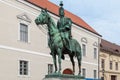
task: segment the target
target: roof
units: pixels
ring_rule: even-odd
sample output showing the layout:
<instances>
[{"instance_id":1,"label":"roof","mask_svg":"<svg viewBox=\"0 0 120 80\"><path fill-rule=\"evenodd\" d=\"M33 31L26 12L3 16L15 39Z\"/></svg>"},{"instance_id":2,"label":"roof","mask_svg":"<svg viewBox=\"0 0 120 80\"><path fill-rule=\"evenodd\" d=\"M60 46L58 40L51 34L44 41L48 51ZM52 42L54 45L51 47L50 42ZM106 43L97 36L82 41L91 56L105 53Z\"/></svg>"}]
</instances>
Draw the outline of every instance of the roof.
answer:
<instances>
[{"instance_id":1,"label":"roof","mask_svg":"<svg viewBox=\"0 0 120 80\"><path fill-rule=\"evenodd\" d=\"M58 16L59 6L55 5L54 3L50 2L47 0L24 0L32 4L41 8L47 8L48 11ZM65 16L71 18L72 22L77 25L87 30L100 36L102 36L98 33L89 25L79 17L66 10L65 11Z\"/></svg>"},{"instance_id":2,"label":"roof","mask_svg":"<svg viewBox=\"0 0 120 80\"><path fill-rule=\"evenodd\" d=\"M120 46L115 44L116 43L112 43L103 39L101 39L100 49L111 53L114 54L120 55Z\"/></svg>"}]
</instances>

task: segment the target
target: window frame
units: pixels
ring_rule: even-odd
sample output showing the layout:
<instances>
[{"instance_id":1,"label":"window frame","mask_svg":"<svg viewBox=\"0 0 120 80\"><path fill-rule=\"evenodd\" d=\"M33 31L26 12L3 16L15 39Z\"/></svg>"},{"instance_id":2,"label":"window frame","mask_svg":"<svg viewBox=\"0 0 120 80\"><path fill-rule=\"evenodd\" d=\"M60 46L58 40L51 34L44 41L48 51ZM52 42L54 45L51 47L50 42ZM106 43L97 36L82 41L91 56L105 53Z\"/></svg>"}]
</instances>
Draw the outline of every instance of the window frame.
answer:
<instances>
[{"instance_id":1,"label":"window frame","mask_svg":"<svg viewBox=\"0 0 120 80\"><path fill-rule=\"evenodd\" d=\"M93 70L93 73L94 77L93 75L94 79L97 79L97 70Z\"/></svg>"},{"instance_id":2,"label":"window frame","mask_svg":"<svg viewBox=\"0 0 120 80\"><path fill-rule=\"evenodd\" d=\"M94 48L94 52L93 50L94 55L94 59L97 59L97 48Z\"/></svg>"},{"instance_id":3,"label":"window frame","mask_svg":"<svg viewBox=\"0 0 120 80\"><path fill-rule=\"evenodd\" d=\"M19 74L20 76L29 76L29 62L25 60L19 60ZM26 65L25 65L26 62ZM25 67L26 66L26 67ZM22 71L22 72L21 72Z\"/></svg>"},{"instance_id":4,"label":"window frame","mask_svg":"<svg viewBox=\"0 0 120 80\"><path fill-rule=\"evenodd\" d=\"M113 68L113 62L111 60L109 63L109 69L112 70Z\"/></svg>"},{"instance_id":5,"label":"window frame","mask_svg":"<svg viewBox=\"0 0 120 80\"><path fill-rule=\"evenodd\" d=\"M119 70L119 66L118 62L115 62L115 70Z\"/></svg>"},{"instance_id":6,"label":"window frame","mask_svg":"<svg viewBox=\"0 0 120 80\"><path fill-rule=\"evenodd\" d=\"M84 58L87 54L87 48L86 44L82 44L82 56L84 56ZM84 47L83 48L83 46L84 46Z\"/></svg>"},{"instance_id":7,"label":"window frame","mask_svg":"<svg viewBox=\"0 0 120 80\"><path fill-rule=\"evenodd\" d=\"M30 24L32 23L19 19L18 28L18 41L26 43L30 43L30 27L31 29ZM21 41L20 38L20 24L24 24L28 26L28 42Z\"/></svg>"},{"instance_id":8,"label":"window frame","mask_svg":"<svg viewBox=\"0 0 120 80\"><path fill-rule=\"evenodd\" d=\"M20 41L28 43L28 25L24 24L25 23L20 23L20 36L19 34L20 38Z\"/></svg>"},{"instance_id":9,"label":"window frame","mask_svg":"<svg viewBox=\"0 0 120 80\"><path fill-rule=\"evenodd\" d=\"M86 69L84 68L82 68L82 76L86 77Z\"/></svg>"},{"instance_id":10,"label":"window frame","mask_svg":"<svg viewBox=\"0 0 120 80\"><path fill-rule=\"evenodd\" d=\"M105 59L101 59L101 68L105 68Z\"/></svg>"},{"instance_id":11,"label":"window frame","mask_svg":"<svg viewBox=\"0 0 120 80\"><path fill-rule=\"evenodd\" d=\"M48 64L48 74L49 74L53 73L53 64Z\"/></svg>"}]
</instances>

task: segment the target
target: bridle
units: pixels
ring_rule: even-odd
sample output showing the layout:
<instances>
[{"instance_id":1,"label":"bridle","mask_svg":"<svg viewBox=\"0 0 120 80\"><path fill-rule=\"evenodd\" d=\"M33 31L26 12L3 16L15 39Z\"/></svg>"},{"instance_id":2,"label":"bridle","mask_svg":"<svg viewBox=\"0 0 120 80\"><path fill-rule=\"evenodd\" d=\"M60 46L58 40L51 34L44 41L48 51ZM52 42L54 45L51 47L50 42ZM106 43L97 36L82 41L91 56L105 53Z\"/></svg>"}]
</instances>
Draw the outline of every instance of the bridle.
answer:
<instances>
[{"instance_id":1,"label":"bridle","mask_svg":"<svg viewBox=\"0 0 120 80\"><path fill-rule=\"evenodd\" d=\"M42 16L44 16L45 16L44 20L43 17L42 17L43 21L42 20L43 23L46 22L46 25L49 20L49 16L45 10L42 10Z\"/></svg>"}]
</instances>

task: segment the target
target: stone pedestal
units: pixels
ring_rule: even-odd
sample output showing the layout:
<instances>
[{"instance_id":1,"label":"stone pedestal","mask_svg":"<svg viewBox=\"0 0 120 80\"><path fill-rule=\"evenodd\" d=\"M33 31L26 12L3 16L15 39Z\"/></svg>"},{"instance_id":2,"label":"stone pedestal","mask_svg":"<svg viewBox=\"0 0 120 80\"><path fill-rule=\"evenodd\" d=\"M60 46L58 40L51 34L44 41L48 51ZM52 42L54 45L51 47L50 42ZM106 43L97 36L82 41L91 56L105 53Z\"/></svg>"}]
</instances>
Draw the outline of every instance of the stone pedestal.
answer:
<instances>
[{"instance_id":1,"label":"stone pedestal","mask_svg":"<svg viewBox=\"0 0 120 80\"><path fill-rule=\"evenodd\" d=\"M63 74L49 74L48 76L47 74L43 80L84 80L84 77L83 77L79 75L75 75Z\"/></svg>"}]
</instances>

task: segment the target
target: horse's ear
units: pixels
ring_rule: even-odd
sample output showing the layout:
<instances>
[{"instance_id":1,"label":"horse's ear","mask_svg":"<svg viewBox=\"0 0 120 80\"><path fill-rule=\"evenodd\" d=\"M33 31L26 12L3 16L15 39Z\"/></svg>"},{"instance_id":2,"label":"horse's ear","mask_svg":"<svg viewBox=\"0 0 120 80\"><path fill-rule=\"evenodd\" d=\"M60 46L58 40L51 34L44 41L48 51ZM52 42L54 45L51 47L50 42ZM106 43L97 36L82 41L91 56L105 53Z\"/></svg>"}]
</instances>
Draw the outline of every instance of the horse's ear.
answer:
<instances>
[{"instance_id":1,"label":"horse's ear","mask_svg":"<svg viewBox=\"0 0 120 80\"><path fill-rule=\"evenodd\" d=\"M41 9L41 13L42 12L45 10Z\"/></svg>"}]
</instances>

